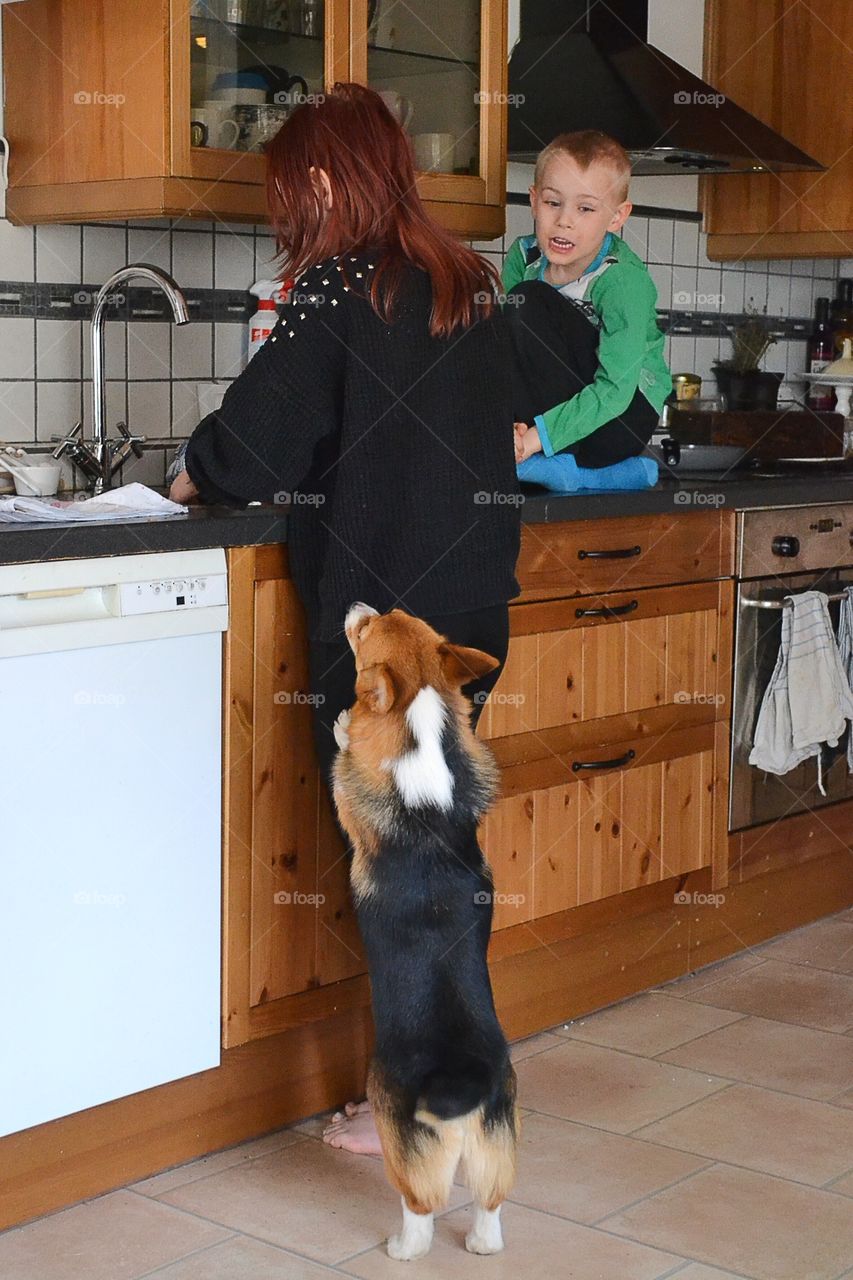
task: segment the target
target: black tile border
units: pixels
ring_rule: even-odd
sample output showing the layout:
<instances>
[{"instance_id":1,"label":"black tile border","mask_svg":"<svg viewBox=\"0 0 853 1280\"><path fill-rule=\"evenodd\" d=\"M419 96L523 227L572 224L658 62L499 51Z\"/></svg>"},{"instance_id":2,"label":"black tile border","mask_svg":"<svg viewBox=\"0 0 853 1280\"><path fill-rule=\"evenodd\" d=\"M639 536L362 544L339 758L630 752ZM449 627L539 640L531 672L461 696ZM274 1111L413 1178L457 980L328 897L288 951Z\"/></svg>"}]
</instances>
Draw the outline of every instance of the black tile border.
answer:
<instances>
[{"instance_id":1,"label":"black tile border","mask_svg":"<svg viewBox=\"0 0 853 1280\"><path fill-rule=\"evenodd\" d=\"M0 316L36 319L90 321L94 301L100 285L44 282L40 283L0 280ZM184 288L182 292L186 298L192 322L246 323L257 304L248 291L230 289ZM118 292L106 308L106 319L137 323L171 321L172 313L166 297L159 289L135 286Z\"/></svg>"}]
</instances>

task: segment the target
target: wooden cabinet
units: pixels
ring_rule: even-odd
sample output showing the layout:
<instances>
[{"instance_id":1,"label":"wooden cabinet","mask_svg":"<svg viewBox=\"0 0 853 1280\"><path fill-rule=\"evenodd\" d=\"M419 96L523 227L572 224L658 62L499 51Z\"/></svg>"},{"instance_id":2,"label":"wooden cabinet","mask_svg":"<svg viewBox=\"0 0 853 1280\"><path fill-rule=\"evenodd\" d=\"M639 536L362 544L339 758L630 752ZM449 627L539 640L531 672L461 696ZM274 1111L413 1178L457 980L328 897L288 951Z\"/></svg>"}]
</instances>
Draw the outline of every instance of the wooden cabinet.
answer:
<instances>
[{"instance_id":1,"label":"wooden cabinet","mask_svg":"<svg viewBox=\"0 0 853 1280\"><path fill-rule=\"evenodd\" d=\"M507 663L479 721L502 770L501 798L483 823L482 840L496 877L495 929L499 932L671 879L675 892L687 874L710 867L715 888L726 882L727 850L725 823L731 666L731 514L710 512L524 526L519 566L522 595L510 608L511 637ZM367 1004L370 990L349 890L344 844L314 758L304 619L288 570L286 547L269 546L229 550L231 621L226 643L224 813L225 845L224 1045L231 1047Z\"/></svg>"},{"instance_id":2,"label":"wooden cabinet","mask_svg":"<svg viewBox=\"0 0 853 1280\"><path fill-rule=\"evenodd\" d=\"M708 255L713 260L763 259L818 256L841 257L853 255L853 142L849 105L849 87L853 79L849 0L810 0L809 4L790 3L786 0L706 0L705 77L709 82L827 167L824 172L734 175L700 179Z\"/></svg>"},{"instance_id":3,"label":"wooden cabinet","mask_svg":"<svg viewBox=\"0 0 853 1280\"><path fill-rule=\"evenodd\" d=\"M229 1047L323 1015L331 1005L304 1001L319 989L365 972L365 965L349 889L344 843L312 750L312 720L303 611L288 574L286 548L279 546L229 550L230 616L225 658L223 1044Z\"/></svg>"},{"instance_id":4,"label":"wooden cabinet","mask_svg":"<svg viewBox=\"0 0 853 1280\"><path fill-rule=\"evenodd\" d=\"M731 666L731 582L727 580L660 588L648 588L512 606L509 657L482 716L480 733L489 739L502 768L502 797L483 823L483 844L495 873L497 930L709 866L716 887L725 883L727 866L726 799Z\"/></svg>"},{"instance_id":5,"label":"wooden cabinet","mask_svg":"<svg viewBox=\"0 0 853 1280\"><path fill-rule=\"evenodd\" d=\"M86 0L29 0L25 5L3 6L5 129L12 145L6 210L12 221L30 223L167 216L266 221L263 142L304 95L321 93L337 81L355 80L385 92L410 131L420 166L419 188L431 211L457 234L486 240L504 232L507 13L504 0L412 0L402 7L369 0L160 0L144 6L129 0L94 6Z\"/></svg>"}]
</instances>

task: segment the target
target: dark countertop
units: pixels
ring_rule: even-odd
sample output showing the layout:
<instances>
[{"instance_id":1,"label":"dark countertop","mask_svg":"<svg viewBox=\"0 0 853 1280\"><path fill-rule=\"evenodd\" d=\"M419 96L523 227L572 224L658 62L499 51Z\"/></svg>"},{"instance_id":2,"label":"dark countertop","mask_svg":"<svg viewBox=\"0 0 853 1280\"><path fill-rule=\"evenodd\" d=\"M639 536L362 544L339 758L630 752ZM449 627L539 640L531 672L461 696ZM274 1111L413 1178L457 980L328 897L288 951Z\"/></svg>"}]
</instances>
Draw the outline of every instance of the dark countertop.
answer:
<instances>
[{"instance_id":1,"label":"dark countertop","mask_svg":"<svg viewBox=\"0 0 853 1280\"><path fill-rule=\"evenodd\" d=\"M281 507L263 506L235 509L219 506L194 506L187 515L117 523L87 524L0 524L0 564L151 552L286 542L287 516ZM853 473L834 473L767 476L705 473L662 481L650 491L593 493L563 496L548 493L535 486L523 486L522 522L530 524L666 513L676 509L683 512L712 509L740 510L754 508L853 502Z\"/></svg>"}]
</instances>

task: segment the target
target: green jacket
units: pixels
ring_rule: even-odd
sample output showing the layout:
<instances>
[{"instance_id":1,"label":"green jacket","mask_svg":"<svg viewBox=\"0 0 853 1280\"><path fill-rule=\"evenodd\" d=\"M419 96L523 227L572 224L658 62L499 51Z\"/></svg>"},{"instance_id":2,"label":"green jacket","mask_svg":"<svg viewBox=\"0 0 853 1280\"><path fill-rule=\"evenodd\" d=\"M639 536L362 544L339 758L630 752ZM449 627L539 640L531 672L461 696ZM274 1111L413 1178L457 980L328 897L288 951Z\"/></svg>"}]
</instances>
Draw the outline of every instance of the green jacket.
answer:
<instances>
[{"instance_id":1,"label":"green jacket","mask_svg":"<svg viewBox=\"0 0 853 1280\"><path fill-rule=\"evenodd\" d=\"M638 388L659 413L672 388L672 378L663 357L665 335L658 327L656 315L657 291L644 263L619 236L608 233L603 246L604 251L578 280L560 288L573 305L579 306L600 331L598 351L599 366L593 382L568 400L537 416L536 421L544 453L549 456L585 437L626 410ZM544 256L539 253L535 235L517 237L510 249L501 272L506 293L521 281L540 279Z\"/></svg>"}]
</instances>

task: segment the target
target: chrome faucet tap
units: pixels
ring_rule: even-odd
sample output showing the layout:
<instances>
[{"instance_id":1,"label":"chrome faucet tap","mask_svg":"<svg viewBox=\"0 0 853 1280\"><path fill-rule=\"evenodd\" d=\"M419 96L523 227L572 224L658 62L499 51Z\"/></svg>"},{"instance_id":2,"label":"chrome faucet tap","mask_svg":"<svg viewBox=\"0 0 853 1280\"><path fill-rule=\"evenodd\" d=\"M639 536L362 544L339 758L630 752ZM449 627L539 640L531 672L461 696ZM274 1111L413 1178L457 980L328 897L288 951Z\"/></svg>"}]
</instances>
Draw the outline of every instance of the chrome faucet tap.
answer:
<instances>
[{"instance_id":1,"label":"chrome faucet tap","mask_svg":"<svg viewBox=\"0 0 853 1280\"><path fill-rule=\"evenodd\" d=\"M119 286L137 278L149 281L161 289L169 301L175 324L182 325L188 323L190 318L185 298L174 279L161 269L145 263L138 263L119 269L101 287L95 299L91 322L93 418L93 434L91 447L77 436L82 427L79 422L62 441L52 455L57 458L67 451L69 457L93 482L93 493L97 495L110 488L113 474L132 450L138 457L142 456L141 444L146 437L132 435L124 423L117 424L122 437L114 441L106 438L104 350L104 326L109 295Z\"/></svg>"}]
</instances>

